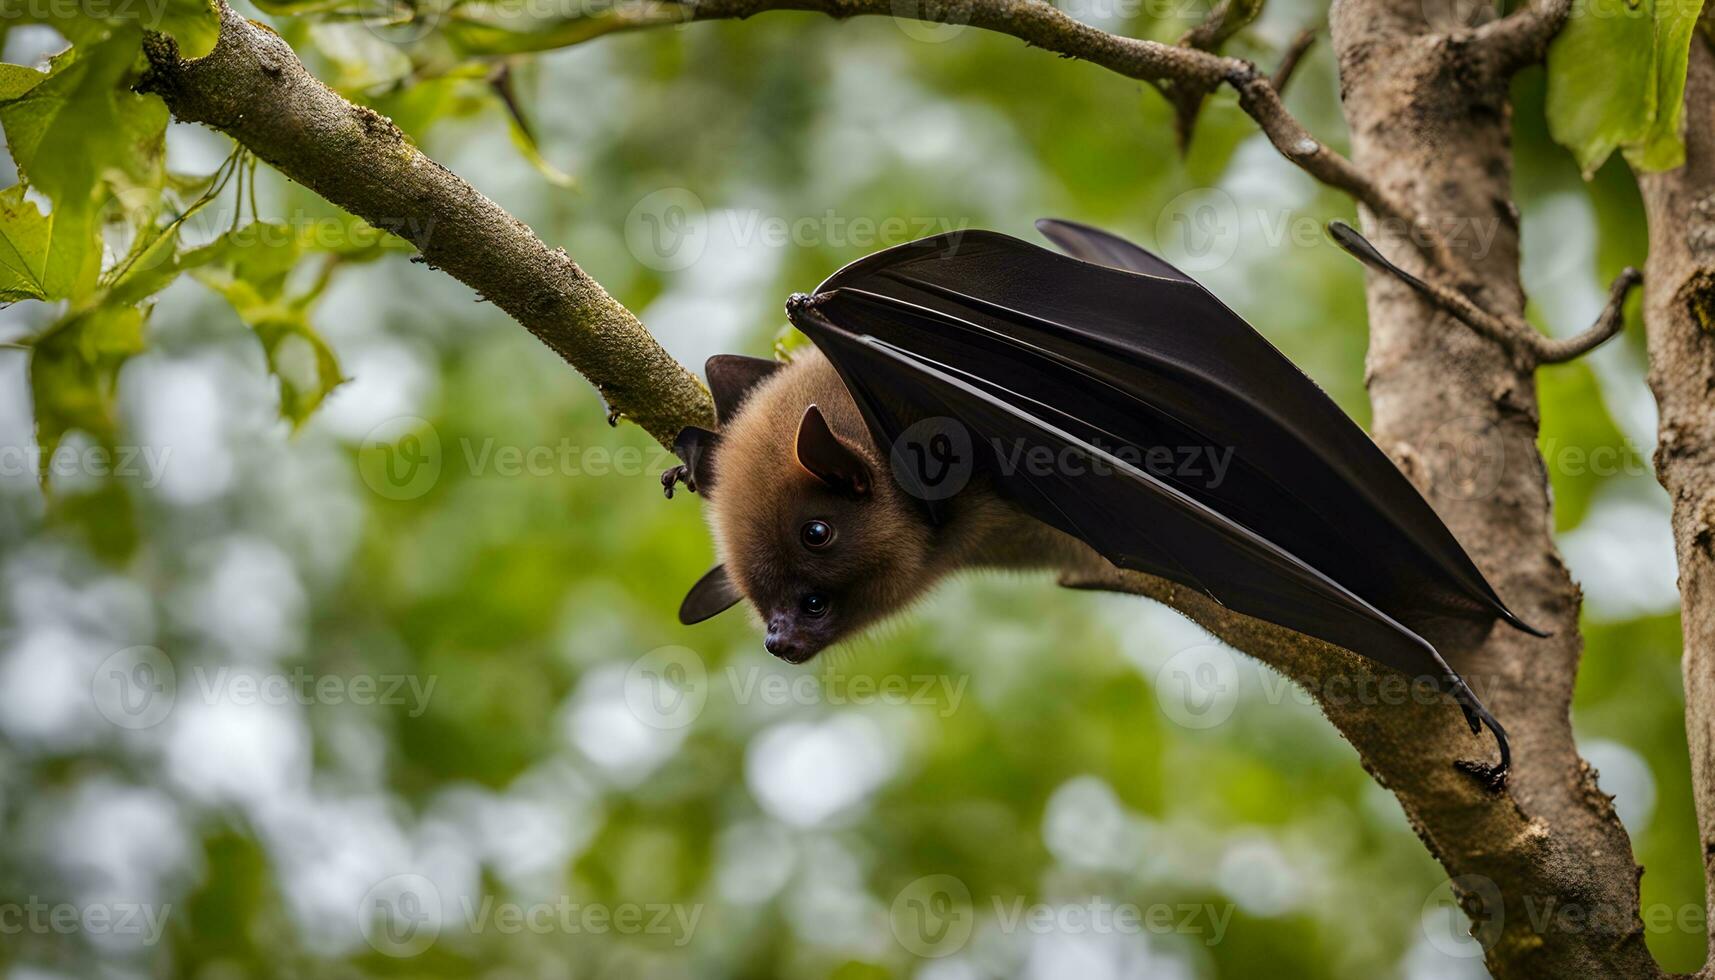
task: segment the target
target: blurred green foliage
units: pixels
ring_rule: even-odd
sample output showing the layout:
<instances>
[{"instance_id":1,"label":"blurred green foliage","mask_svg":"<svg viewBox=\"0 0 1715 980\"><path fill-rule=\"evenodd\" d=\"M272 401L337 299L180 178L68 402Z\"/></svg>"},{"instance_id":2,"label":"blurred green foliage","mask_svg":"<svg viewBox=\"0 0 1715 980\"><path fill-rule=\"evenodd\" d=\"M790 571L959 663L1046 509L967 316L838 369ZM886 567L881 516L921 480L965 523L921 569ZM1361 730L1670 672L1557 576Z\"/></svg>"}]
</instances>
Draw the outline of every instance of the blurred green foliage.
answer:
<instances>
[{"instance_id":1,"label":"blurred green foliage","mask_svg":"<svg viewBox=\"0 0 1715 980\"><path fill-rule=\"evenodd\" d=\"M50 22L78 44L37 79L0 75L0 120L29 185L0 209L0 285L14 304L0 326L0 793L0 914L35 903L164 910L160 941L91 929L21 929L0 940L0 966L14 976L961 977L1478 976L1441 874L1399 812L1303 696L1142 600L1067 593L1038 578L960 580L878 635L797 670L770 660L741 612L689 629L673 619L679 596L713 558L694 496L662 501L656 476L670 461L635 427L606 427L599 398L548 351L488 305L206 131L167 124L159 103L129 94L139 34L121 15L98 24ZM1352 207L1279 160L1225 92L1206 106L1188 156L1174 153L1171 109L1148 87L981 32L791 14L615 35L510 64L514 112L499 95L480 31L438 29L506 9L270 4L271 20L323 79L388 114L430 152L570 253L689 363L720 350L766 354L782 326L781 300L873 249L946 228L989 227L1026 237L1044 213L1091 222L1155 245L1197 273L1363 421L1364 274L1319 232ZM1702 961L1701 891L1678 678L1679 633L1666 532L1666 505L1647 468L1651 424L1637 323L1594 359L1541 372L1542 443L1569 557L1592 599L1574 721L1634 833L1646 905L1672 914L1648 939L1669 969ZM1533 317L1565 333L1593 316L1608 277L1643 257L1642 211L1624 164L1612 160L1589 181L1548 135L1544 71L1516 82L1515 145ZM1095 901L1169 912L1162 929L1007 926L1016 902L1053 912ZM1338 144L1341 127L1332 59L1318 45L1292 84L1288 103L1312 130ZM1131 5L1072 12L1135 36L1176 37L1202 10ZM1232 47L1265 62L1321 9L1278 0ZM671 909L661 928L569 928L555 910ZM77 92L111 125L62 127L27 101L55 85ZM1222 674L1218 716L1188 710L1180 675L1187 653ZM656 251L647 219L662 199L684 208L687 253ZM30 64L60 45L37 25L11 25L6 59ZM237 678L308 679L310 695L246 700ZM504 929L483 903L550 912L543 928ZM147 167L90 168L114 139L140 145ZM534 9L516 14L555 32L589 20ZM665 715L656 697L690 693L701 710ZM932 914L951 924L935 943L912 930Z\"/></svg>"}]
</instances>

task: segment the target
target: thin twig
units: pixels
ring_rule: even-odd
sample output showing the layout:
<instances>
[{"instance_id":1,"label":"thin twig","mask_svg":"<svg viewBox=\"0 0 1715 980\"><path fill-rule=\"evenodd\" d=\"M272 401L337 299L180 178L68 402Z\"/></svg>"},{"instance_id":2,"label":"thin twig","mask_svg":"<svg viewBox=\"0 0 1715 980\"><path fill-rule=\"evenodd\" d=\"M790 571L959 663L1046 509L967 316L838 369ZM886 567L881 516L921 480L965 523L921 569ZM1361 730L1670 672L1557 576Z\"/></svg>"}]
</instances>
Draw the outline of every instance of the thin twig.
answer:
<instances>
[{"instance_id":1,"label":"thin twig","mask_svg":"<svg viewBox=\"0 0 1715 980\"><path fill-rule=\"evenodd\" d=\"M1571 337L1556 339L1533 333L1539 363L1555 364L1570 361L1592 350L1620 332L1624 324L1623 307L1628 294L1643 281L1642 272L1628 265L1611 284L1607 303L1591 328Z\"/></svg>"},{"instance_id":2,"label":"thin twig","mask_svg":"<svg viewBox=\"0 0 1715 980\"><path fill-rule=\"evenodd\" d=\"M1301 62L1304 55L1312 45L1317 33L1315 27L1306 27L1297 34L1288 45L1271 79L1271 84L1277 93L1284 93L1286 87Z\"/></svg>"},{"instance_id":3,"label":"thin twig","mask_svg":"<svg viewBox=\"0 0 1715 980\"><path fill-rule=\"evenodd\" d=\"M1641 272L1628 266L1612 284L1608 302L1594 324L1587 330L1568 338L1552 338L1539 332L1523 319L1514 315L1496 315L1482 309L1456 289L1428 282L1394 264L1357 231L1340 220L1329 224L1329 232L1338 244L1370 267L1393 276L1480 335L1501 345L1526 368L1569 361L1595 348L1618 333L1623 326L1623 305L1630 291L1642 281Z\"/></svg>"},{"instance_id":4,"label":"thin twig","mask_svg":"<svg viewBox=\"0 0 1715 980\"><path fill-rule=\"evenodd\" d=\"M774 10L808 10L839 18L864 15L879 15L978 28L1015 37L1028 44L1141 81L1203 87L1228 84L1238 92L1240 107L1257 122L1277 151L1314 178L1353 197L1377 216L1420 226L1412 209L1387 193L1347 159L1316 139L1286 110L1270 78L1249 62L1187 47L1110 34L1076 20L1042 0L768 0L699 0L692 9L691 20L742 19ZM685 22L683 13L638 18L615 28L623 30ZM1430 257L1439 264L1449 263L1448 250L1438 236L1426 235Z\"/></svg>"},{"instance_id":5,"label":"thin twig","mask_svg":"<svg viewBox=\"0 0 1715 980\"><path fill-rule=\"evenodd\" d=\"M1235 7L1234 0L1219 0L1204 19L1181 36L1176 43L1180 46L1211 52L1216 51L1260 11L1260 4L1246 11Z\"/></svg>"},{"instance_id":6,"label":"thin twig","mask_svg":"<svg viewBox=\"0 0 1715 980\"><path fill-rule=\"evenodd\" d=\"M1260 12L1260 3L1240 4L1240 0L1219 0L1210 10L1204 19L1184 33L1176 42L1178 47L1217 54L1228 41ZM1184 81L1169 79L1153 84L1173 106L1176 143L1181 155L1187 154L1201 108L1207 99L1220 85L1220 80L1200 81Z\"/></svg>"},{"instance_id":7,"label":"thin twig","mask_svg":"<svg viewBox=\"0 0 1715 980\"><path fill-rule=\"evenodd\" d=\"M1188 154L1197 119L1206 100L1220 85L1220 80L1181 81L1174 78L1151 83L1171 105L1174 112L1175 145L1182 157ZM1177 46L1216 54L1243 20L1231 16L1234 0L1219 0L1201 22L1185 32L1176 42Z\"/></svg>"}]
</instances>

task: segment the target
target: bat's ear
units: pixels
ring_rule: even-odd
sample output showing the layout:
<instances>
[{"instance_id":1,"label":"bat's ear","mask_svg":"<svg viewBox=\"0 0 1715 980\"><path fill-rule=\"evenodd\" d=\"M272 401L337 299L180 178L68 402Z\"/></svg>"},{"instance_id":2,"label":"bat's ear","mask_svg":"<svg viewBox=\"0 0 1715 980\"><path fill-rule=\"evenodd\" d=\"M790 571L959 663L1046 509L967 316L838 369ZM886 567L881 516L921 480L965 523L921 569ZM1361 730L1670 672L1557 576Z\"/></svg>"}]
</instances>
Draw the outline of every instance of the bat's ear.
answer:
<instances>
[{"instance_id":1,"label":"bat's ear","mask_svg":"<svg viewBox=\"0 0 1715 980\"><path fill-rule=\"evenodd\" d=\"M811 404L803 416L796 436L795 453L798 464L833 490L852 496L868 495L871 485L871 475L867 464L860 455L832 432L818 406Z\"/></svg>"},{"instance_id":2,"label":"bat's ear","mask_svg":"<svg viewBox=\"0 0 1715 980\"><path fill-rule=\"evenodd\" d=\"M735 416L742 401L753 388L784 365L776 361L739 355L722 354L710 357L705 364L705 372L715 404L718 423L723 427Z\"/></svg>"},{"instance_id":3,"label":"bat's ear","mask_svg":"<svg viewBox=\"0 0 1715 980\"><path fill-rule=\"evenodd\" d=\"M687 593L679 610L679 621L685 625L691 625L709 619L737 603L742 597L728 575L723 565L717 565L698 580Z\"/></svg>"}]
</instances>

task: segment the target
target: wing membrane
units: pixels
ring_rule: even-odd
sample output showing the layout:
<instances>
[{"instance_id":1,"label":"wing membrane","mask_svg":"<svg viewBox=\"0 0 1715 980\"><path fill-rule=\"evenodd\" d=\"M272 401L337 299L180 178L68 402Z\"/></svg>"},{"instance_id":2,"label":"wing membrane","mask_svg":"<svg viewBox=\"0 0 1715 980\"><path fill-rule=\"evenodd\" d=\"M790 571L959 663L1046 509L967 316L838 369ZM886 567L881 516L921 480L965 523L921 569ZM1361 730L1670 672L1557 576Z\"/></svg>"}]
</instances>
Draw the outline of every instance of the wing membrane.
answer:
<instances>
[{"instance_id":1,"label":"wing membrane","mask_svg":"<svg viewBox=\"0 0 1715 980\"><path fill-rule=\"evenodd\" d=\"M907 313L874 316L866 331L907 351L922 351L949 365L962 365L1016 393L1034 395L1104 429L1115 445L1228 454L1231 468L1218 480L1181 479L1175 486L1275 542L1379 607L1425 627L1440 618L1503 619L1528 630L1504 605L1429 505L1379 449L1308 377L1212 295L1191 280L1117 270L1052 253L993 232L965 232L916 242L869 256L831 276L819 291L852 292L875 304L897 301Z\"/></svg>"}]
</instances>

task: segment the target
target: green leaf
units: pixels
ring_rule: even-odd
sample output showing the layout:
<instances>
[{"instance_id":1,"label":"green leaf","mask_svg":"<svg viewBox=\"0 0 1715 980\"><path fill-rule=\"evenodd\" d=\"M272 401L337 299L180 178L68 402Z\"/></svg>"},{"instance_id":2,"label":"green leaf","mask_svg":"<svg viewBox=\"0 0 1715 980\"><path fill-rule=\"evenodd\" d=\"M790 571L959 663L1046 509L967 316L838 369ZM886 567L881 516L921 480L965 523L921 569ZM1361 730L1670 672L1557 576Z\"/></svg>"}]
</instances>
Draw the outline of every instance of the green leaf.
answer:
<instances>
[{"instance_id":1,"label":"green leaf","mask_svg":"<svg viewBox=\"0 0 1715 980\"><path fill-rule=\"evenodd\" d=\"M49 301L87 296L95 283L100 254L95 230L88 214L62 218L56 214L44 214L24 196L24 187L17 185L0 192L0 303L29 299Z\"/></svg>"},{"instance_id":2,"label":"green leaf","mask_svg":"<svg viewBox=\"0 0 1715 980\"><path fill-rule=\"evenodd\" d=\"M167 109L159 99L135 95L130 91L141 35L133 26L112 30L106 38L77 45L52 59L48 76L13 98L0 102L0 124L24 182L44 193L61 213L81 213L91 208L108 171L122 176L129 187L160 187Z\"/></svg>"},{"instance_id":3,"label":"green leaf","mask_svg":"<svg viewBox=\"0 0 1715 980\"><path fill-rule=\"evenodd\" d=\"M198 59L212 51L219 33L219 17L211 0L134 0L123 2L102 3L54 3L28 4L15 15L20 19L52 26L75 44L82 45L99 39L115 28L133 40L134 50L143 29L171 35L178 44L181 57Z\"/></svg>"},{"instance_id":4,"label":"green leaf","mask_svg":"<svg viewBox=\"0 0 1715 980\"><path fill-rule=\"evenodd\" d=\"M1622 150L1631 164L1641 170L1669 170L1683 164L1683 97L1690 43L1703 0L1600 0L1574 6L1573 16L1549 48L1547 112L1550 131L1557 141L1572 150L1587 178L1617 149Z\"/></svg>"},{"instance_id":5,"label":"green leaf","mask_svg":"<svg viewBox=\"0 0 1715 980\"><path fill-rule=\"evenodd\" d=\"M84 431L104 446L112 446L116 440L115 399L118 374L125 361L143 350L144 312L135 307L106 305L68 315L33 341L29 367L38 443L43 459L51 458L64 436L72 430Z\"/></svg>"},{"instance_id":6,"label":"green leaf","mask_svg":"<svg viewBox=\"0 0 1715 980\"><path fill-rule=\"evenodd\" d=\"M263 344L270 369L280 384L281 412L296 426L301 425L333 389L343 381L335 353L311 326L304 310L297 310L294 315L268 318L254 324L253 328Z\"/></svg>"},{"instance_id":7,"label":"green leaf","mask_svg":"<svg viewBox=\"0 0 1715 980\"><path fill-rule=\"evenodd\" d=\"M325 283L325 278L303 295L287 297L288 278L303 253L304 235L287 225L257 221L227 233L207 245L184 254L178 261L200 281L223 296L262 342L269 366L280 386L281 412L296 426L302 424L329 393L343 381L336 356L309 322L308 311Z\"/></svg>"},{"instance_id":8,"label":"green leaf","mask_svg":"<svg viewBox=\"0 0 1715 980\"><path fill-rule=\"evenodd\" d=\"M515 73L509 65L490 78L491 88L505 111L513 144L530 164L552 185L567 189L574 189L578 183L575 178L554 166L541 154L532 125L526 115L517 91Z\"/></svg>"},{"instance_id":9,"label":"green leaf","mask_svg":"<svg viewBox=\"0 0 1715 980\"><path fill-rule=\"evenodd\" d=\"M219 34L219 18L209 0L168 0L158 28L145 22L143 26L171 35L178 43L182 58L199 58L212 51Z\"/></svg>"},{"instance_id":10,"label":"green leaf","mask_svg":"<svg viewBox=\"0 0 1715 980\"><path fill-rule=\"evenodd\" d=\"M10 100L22 96L48 77L46 73L29 67L6 63L0 63L0 100Z\"/></svg>"}]
</instances>

